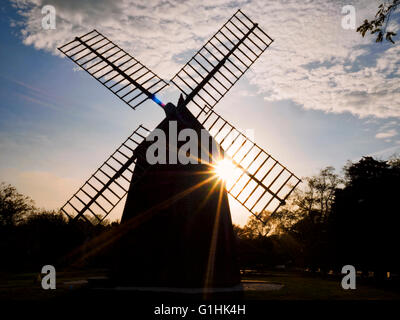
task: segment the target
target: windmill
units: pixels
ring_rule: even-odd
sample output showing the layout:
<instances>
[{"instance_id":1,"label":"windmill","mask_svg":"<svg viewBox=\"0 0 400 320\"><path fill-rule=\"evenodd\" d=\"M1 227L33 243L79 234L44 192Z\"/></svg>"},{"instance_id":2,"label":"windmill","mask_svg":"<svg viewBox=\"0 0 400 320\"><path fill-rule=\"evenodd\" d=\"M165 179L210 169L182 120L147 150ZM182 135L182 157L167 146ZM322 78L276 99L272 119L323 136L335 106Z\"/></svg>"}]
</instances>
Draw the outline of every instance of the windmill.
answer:
<instances>
[{"instance_id":1,"label":"windmill","mask_svg":"<svg viewBox=\"0 0 400 320\"><path fill-rule=\"evenodd\" d=\"M211 170L216 160L211 157L208 164L198 164L150 165L144 155L150 144L148 139L153 131L141 125L120 145L65 204L60 210L71 220L83 219L89 222L101 223L127 194L127 198L121 222L135 232L125 239L124 253L136 246L141 246L132 256L140 263L128 263L128 259L122 260L120 270L122 274L140 273L132 282L153 285L170 286L185 278L178 286L225 286L237 283L239 274L234 262L235 255L232 225L227 197L227 192L252 214L261 220L265 211L269 217L274 214L300 182L299 178L234 126L213 110L215 106L273 41L263 30L239 9L203 46L181 69L170 81L182 94L176 106L171 103L165 104L155 95L169 84L163 80L137 60L95 29L58 49L134 110L150 99L165 110L166 117L156 128L168 132L169 123L176 122L179 131L189 128L199 134L203 128L208 132L210 143L217 144L223 154L234 166L229 183L217 178L215 172ZM149 232L166 237L139 243ZM184 276L175 273L183 263L188 271ZM164 265L157 278L154 264L160 270L159 263ZM171 260L176 261L169 264L165 255L165 249ZM218 192L210 193L215 186ZM150 269L147 276L142 273Z\"/></svg>"}]
</instances>

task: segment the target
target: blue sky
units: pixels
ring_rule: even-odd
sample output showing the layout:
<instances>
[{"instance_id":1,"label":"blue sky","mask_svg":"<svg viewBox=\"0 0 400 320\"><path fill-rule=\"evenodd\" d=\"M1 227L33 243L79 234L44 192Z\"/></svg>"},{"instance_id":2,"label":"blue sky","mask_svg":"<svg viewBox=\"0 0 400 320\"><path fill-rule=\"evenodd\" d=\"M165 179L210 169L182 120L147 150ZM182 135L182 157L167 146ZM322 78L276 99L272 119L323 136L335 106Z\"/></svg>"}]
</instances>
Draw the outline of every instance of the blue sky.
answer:
<instances>
[{"instance_id":1,"label":"blue sky","mask_svg":"<svg viewBox=\"0 0 400 320\"><path fill-rule=\"evenodd\" d=\"M400 131L399 44L375 44L372 37L361 38L355 31L341 29L341 1L318 1L305 3L292 1L233 1L224 0L205 2L201 5L195 5L196 1L179 2L151 1L122 2L88 1L83 4L78 1L48 1L57 8L57 30L45 30L41 28L41 14L42 0L2 2L0 21L0 180L13 184L22 192L32 197L40 208L59 208L105 159L141 122L151 128L163 118L163 113L155 104L147 103L134 112L84 72L75 70L73 63L57 54L55 47L94 28L103 32L163 78L168 80L185 63L185 58L197 49L240 7L276 40L215 109L239 128L254 130L256 142L301 177L314 174L330 164L340 170L347 160L356 160L365 155L374 155L382 159L400 151ZM377 8L377 1L354 1L358 26L365 17L371 17ZM244 223L246 215L231 201L234 221ZM160 96L165 100L177 100L178 92L170 90Z\"/></svg>"}]
</instances>

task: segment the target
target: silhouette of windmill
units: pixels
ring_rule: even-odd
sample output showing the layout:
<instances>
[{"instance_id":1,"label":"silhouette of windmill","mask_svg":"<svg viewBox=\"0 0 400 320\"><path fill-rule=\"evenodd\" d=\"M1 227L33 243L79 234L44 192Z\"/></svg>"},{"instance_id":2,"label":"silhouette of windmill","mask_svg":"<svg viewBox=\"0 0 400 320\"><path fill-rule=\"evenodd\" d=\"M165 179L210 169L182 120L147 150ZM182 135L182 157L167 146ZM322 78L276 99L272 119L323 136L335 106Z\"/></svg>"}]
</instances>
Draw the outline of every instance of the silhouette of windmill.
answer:
<instances>
[{"instance_id":1,"label":"silhouette of windmill","mask_svg":"<svg viewBox=\"0 0 400 320\"><path fill-rule=\"evenodd\" d=\"M167 117L156 127L170 136L169 125L175 121L178 133L185 129L193 129L200 138L202 128L208 131L208 143L217 145L224 157L229 159L234 166L229 181L221 180L213 169L220 161L211 155L209 163L187 164L149 164L145 155L151 143L146 137L152 136L150 130L141 125L126 139L67 202L60 210L71 219L101 223L122 199L128 194L120 224L129 226L129 231L124 237L118 271L125 280L129 274L132 283L152 286L211 287L236 285L240 280L236 261L233 231L227 192L259 220L262 213L268 211L272 215L285 201L300 181L293 173L213 110L216 105L273 41L263 30L239 9L185 65L170 81L182 92L176 107L171 103L165 104L155 95L168 84L117 45L95 30L75 39L58 49L67 56L133 109L150 99L163 108ZM210 145L199 144L198 154L209 149ZM176 150L185 143L179 141L176 146L169 145L170 149Z\"/></svg>"}]
</instances>

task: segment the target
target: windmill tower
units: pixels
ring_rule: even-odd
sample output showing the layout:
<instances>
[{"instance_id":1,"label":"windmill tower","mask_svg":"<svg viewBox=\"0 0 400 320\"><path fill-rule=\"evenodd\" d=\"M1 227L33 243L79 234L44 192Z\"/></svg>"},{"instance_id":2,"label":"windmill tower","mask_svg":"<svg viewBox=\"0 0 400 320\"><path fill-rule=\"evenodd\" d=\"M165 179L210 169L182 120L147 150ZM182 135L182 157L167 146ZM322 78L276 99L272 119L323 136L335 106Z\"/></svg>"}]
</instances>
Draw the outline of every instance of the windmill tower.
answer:
<instances>
[{"instance_id":1,"label":"windmill tower","mask_svg":"<svg viewBox=\"0 0 400 320\"><path fill-rule=\"evenodd\" d=\"M102 222L121 200L127 195L121 223L122 228L116 274L127 283L141 286L176 287L225 287L237 284L240 280L236 262L234 238L228 199L228 193L252 214L261 220L261 213L266 211L272 214L282 205L300 181L293 173L213 110L215 106L273 41L262 29L239 9L182 68L170 81L182 94L176 106L171 103L165 104L155 95L168 84L117 45L95 30L75 39L58 49L67 56L133 109L150 99L165 110L166 118L152 131L141 125L126 139L67 202L61 209L70 219ZM228 183L219 178L214 169L221 160L211 154L207 162L189 163L171 163L172 154L178 152L185 142L171 143L171 125L175 125L178 136L186 129L192 130L200 142L203 131L207 132L207 139L198 144L197 156L214 145L235 166ZM158 130L164 132L169 140L166 163L150 164L147 157L152 135Z\"/></svg>"}]
</instances>

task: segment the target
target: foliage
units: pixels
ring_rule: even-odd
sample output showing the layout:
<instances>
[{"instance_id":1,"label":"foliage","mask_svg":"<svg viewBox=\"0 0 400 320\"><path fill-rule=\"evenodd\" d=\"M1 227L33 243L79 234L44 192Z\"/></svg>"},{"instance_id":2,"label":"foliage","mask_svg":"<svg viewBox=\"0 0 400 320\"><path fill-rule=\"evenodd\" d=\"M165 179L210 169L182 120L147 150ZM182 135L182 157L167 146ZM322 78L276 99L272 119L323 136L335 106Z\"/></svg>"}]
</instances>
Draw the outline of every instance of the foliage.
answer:
<instances>
[{"instance_id":1,"label":"foliage","mask_svg":"<svg viewBox=\"0 0 400 320\"><path fill-rule=\"evenodd\" d=\"M89 249L84 245L110 228L114 227L105 222L101 225L96 226L84 221L79 221L69 222L60 212L41 210L37 209L30 198L19 193L15 187L1 183L0 186L0 253L2 257L2 262L1 269L6 270L10 269L15 270L39 270L44 263L60 266L72 265L71 255L77 248L81 248L81 252L84 256ZM107 263L105 256L101 256L90 260L84 258L84 263L94 263L95 260L97 264L103 265Z\"/></svg>"},{"instance_id":2,"label":"foliage","mask_svg":"<svg viewBox=\"0 0 400 320\"><path fill-rule=\"evenodd\" d=\"M34 203L30 198L19 193L15 187L1 183L0 186L0 225L6 225L8 226L17 224L21 222L26 216L35 211Z\"/></svg>"},{"instance_id":3,"label":"foliage","mask_svg":"<svg viewBox=\"0 0 400 320\"><path fill-rule=\"evenodd\" d=\"M378 11L375 16L375 19L370 21L367 18L364 23L357 28L357 32L360 32L363 37L365 36L366 32L370 31L371 34L377 34L376 42L382 42L384 37L388 41L394 44L395 43L392 37L396 36L396 33L392 31L388 31L387 28L393 13L394 13L400 4L400 0L392 0L387 3L383 3L379 5Z\"/></svg>"},{"instance_id":4,"label":"foliage","mask_svg":"<svg viewBox=\"0 0 400 320\"><path fill-rule=\"evenodd\" d=\"M299 265L305 265L321 264L326 258L324 251L327 246L327 223L334 197L335 190L342 185L344 180L335 173L333 167L327 167L314 176L303 178L304 185L303 189L296 190L288 201L286 206L274 213L264 212L260 214L260 219L267 222L264 224L254 216L250 217L246 225L242 228L235 227L235 230L241 242L241 247L246 246L246 253L242 252L241 257L246 257L245 262L255 262L247 256L249 252L261 255L260 259L255 260L259 263L276 265L281 264L295 263ZM264 260L268 257L267 262Z\"/></svg>"},{"instance_id":5,"label":"foliage","mask_svg":"<svg viewBox=\"0 0 400 320\"><path fill-rule=\"evenodd\" d=\"M262 217L267 219L266 226L252 216L243 228L235 227L239 240L241 264L247 267L260 265L292 264L314 270L320 269L326 272L331 269L339 271L344 264L354 264L358 270L375 271L377 277L387 271L400 270L396 255L399 238L397 230L400 220L397 207L398 185L400 178L400 156L394 156L386 161L365 157L356 163L348 162L344 167L344 177L338 176L332 167L327 167L314 176L303 178L304 186L293 194L287 205L275 214L262 213Z\"/></svg>"},{"instance_id":6,"label":"foliage","mask_svg":"<svg viewBox=\"0 0 400 320\"><path fill-rule=\"evenodd\" d=\"M345 166L346 183L344 188L336 192L330 224L332 237L332 241L337 245L336 261L351 261L366 270L371 269L385 271L399 267L395 253L399 239L397 230L400 220L397 200L398 196L398 184L400 180L400 162L398 158L389 161L377 160L371 157L365 157L356 163L350 163Z\"/></svg>"},{"instance_id":7,"label":"foliage","mask_svg":"<svg viewBox=\"0 0 400 320\"><path fill-rule=\"evenodd\" d=\"M324 223L329 215L334 197L335 190L343 184L343 179L336 174L334 167L327 167L321 170L318 175L307 177L303 179L306 185L304 189L296 190L292 202L298 208L294 209L305 219L309 219L314 223Z\"/></svg>"},{"instance_id":8,"label":"foliage","mask_svg":"<svg viewBox=\"0 0 400 320\"><path fill-rule=\"evenodd\" d=\"M291 225L297 220L298 216L297 212L290 210L286 209L282 209L273 213L266 211L264 211L259 214L259 218L255 217L254 215L250 216L246 224L239 232L240 237L244 238L253 239L275 235L283 234L289 230Z\"/></svg>"},{"instance_id":9,"label":"foliage","mask_svg":"<svg viewBox=\"0 0 400 320\"><path fill-rule=\"evenodd\" d=\"M85 245L95 238L110 228L111 226L99 225L95 226L84 221L77 221L71 222L67 221L62 214L52 211L37 211L29 215L17 225L4 226L0 228L0 250L3 262L0 269L25 270L39 270L43 264L50 264L59 267L69 266L74 265L77 260L81 261L79 266L94 264L97 266L103 266L109 262L106 256L96 257L92 259L80 259L81 256L85 256L90 249ZM78 255L72 255L79 248L80 250Z\"/></svg>"}]
</instances>

